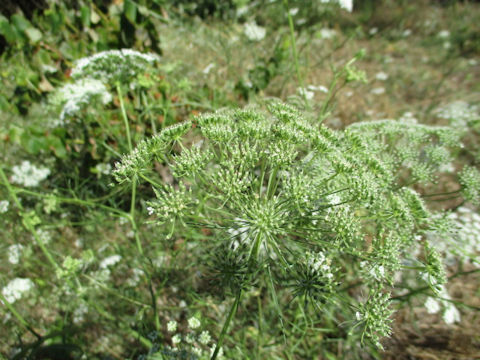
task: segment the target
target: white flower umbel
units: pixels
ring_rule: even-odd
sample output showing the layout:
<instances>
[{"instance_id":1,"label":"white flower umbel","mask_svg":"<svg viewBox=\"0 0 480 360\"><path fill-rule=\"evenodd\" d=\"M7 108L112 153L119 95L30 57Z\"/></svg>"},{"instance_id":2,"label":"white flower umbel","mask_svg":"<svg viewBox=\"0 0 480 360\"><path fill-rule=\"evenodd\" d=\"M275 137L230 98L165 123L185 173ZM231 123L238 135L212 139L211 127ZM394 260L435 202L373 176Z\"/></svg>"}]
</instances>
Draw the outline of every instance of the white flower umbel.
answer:
<instances>
[{"instance_id":1,"label":"white flower umbel","mask_svg":"<svg viewBox=\"0 0 480 360\"><path fill-rule=\"evenodd\" d=\"M102 260L99 266L101 269L105 269L118 263L122 258L120 255L112 255Z\"/></svg>"},{"instance_id":2,"label":"white flower umbel","mask_svg":"<svg viewBox=\"0 0 480 360\"><path fill-rule=\"evenodd\" d=\"M60 115L60 124L63 124L66 118L75 116L83 109L93 102L98 101L105 105L111 101L112 97L102 82L94 79L87 78L85 79L80 79L74 83L68 84L57 90L57 91L50 101L53 106L63 106Z\"/></svg>"},{"instance_id":3,"label":"white flower umbel","mask_svg":"<svg viewBox=\"0 0 480 360\"><path fill-rule=\"evenodd\" d=\"M321 0L322 3L338 3L340 7L350 12L354 11L353 10L353 0Z\"/></svg>"},{"instance_id":4,"label":"white flower umbel","mask_svg":"<svg viewBox=\"0 0 480 360\"><path fill-rule=\"evenodd\" d=\"M102 175L110 175L112 171L112 166L108 163L100 163L95 166L97 173L97 174Z\"/></svg>"},{"instance_id":5,"label":"white flower umbel","mask_svg":"<svg viewBox=\"0 0 480 360\"><path fill-rule=\"evenodd\" d=\"M77 60L71 74L73 78L86 78L88 77L104 81L110 84L114 84L119 81L128 81L140 74L144 73L147 67L159 60L159 56L151 53L144 54L131 49L123 49L121 50L111 50L102 52Z\"/></svg>"},{"instance_id":6,"label":"white flower umbel","mask_svg":"<svg viewBox=\"0 0 480 360\"><path fill-rule=\"evenodd\" d=\"M380 71L382 72L378 72L375 76L376 79L380 81L386 81L388 78L389 77L387 73Z\"/></svg>"},{"instance_id":7,"label":"white flower umbel","mask_svg":"<svg viewBox=\"0 0 480 360\"><path fill-rule=\"evenodd\" d=\"M167 323L167 331L172 333L176 331L177 329L177 322L173 320Z\"/></svg>"},{"instance_id":8,"label":"white flower umbel","mask_svg":"<svg viewBox=\"0 0 480 360\"><path fill-rule=\"evenodd\" d=\"M2 289L2 293L5 298L8 302L12 303L20 299L27 292L35 285L30 279L26 278L16 278L11 281Z\"/></svg>"},{"instance_id":9,"label":"white flower umbel","mask_svg":"<svg viewBox=\"0 0 480 360\"><path fill-rule=\"evenodd\" d=\"M324 39L331 39L337 35L337 32L333 29L325 28L321 28L319 32L320 37Z\"/></svg>"},{"instance_id":10,"label":"white flower umbel","mask_svg":"<svg viewBox=\"0 0 480 360\"><path fill-rule=\"evenodd\" d=\"M475 105L470 105L464 101L456 101L449 104L443 106L437 109L436 113L439 118L445 119L449 121L450 125L457 127L466 128L473 121L480 119L480 108Z\"/></svg>"},{"instance_id":11,"label":"white flower umbel","mask_svg":"<svg viewBox=\"0 0 480 360\"><path fill-rule=\"evenodd\" d=\"M266 29L260 26L259 26L254 22L250 22L245 24L244 28L244 32L247 38L252 41L259 41L266 37Z\"/></svg>"},{"instance_id":12,"label":"white flower umbel","mask_svg":"<svg viewBox=\"0 0 480 360\"><path fill-rule=\"evenodd\" d=\"M460 314L458 310L453 304L449 303L448 303L444 312L443 317L445 323L450 325L456 322L460 322L461 318Z\"/></svg>"},{"instance_id":13,"label":"white flower umbel","mask_svg":"<svg viewBox=\"0 0 480 360\"><path fill-rule=\"evenodd\" d=\"M383 87L376 87L378 88L373 88L371 91L372 94L377 95L381 95L385 93L385 88Z\"/></svg>"},{"instance_id":14,"label":"white flower umbel","mask_svg":"<svg viewBox=\"0 0 480 360\"><path fill-rule=\"evenodd\" d=\"M307 100L311 100L314 98L315 94L313 91L309 91L309 89L305 88L298 88L297 91L301 97L303 97Z\"/></svg>"},{"instance_id":15,"label":"white flower umbel","mask_svg":"<svg viewBox=\"0 0 480 360\"><path fill-rule=\"evenodd\" d=\"M192 318L188 319L188 324L189 328L193 330L198 328L201 324L199 320L195 317L190 317Z\"/></svg>"},{"instance_id":16,"label":"white flower umbel","mask_svg":"<svg viewBox=\"0 0 480 360\"><path fill-rule=\"evenodd\" d=\"M9 201L7 200L3 200L1 201L0 202L0 214L2 213L6 213L8 211L9 205Z\"/></svg>"},{"instance_id":17,"label":"white flower umbel","mask_svg":"<svg viewBox=\"0 0 480 360\"><path fill-rule=\"evenodd\" d=\"M439 302L433 298L432 297L428 297L424 305L427 310L428 313L431 314L435 314L439 312L441 308Z\"/></svg>"},{"instance_id":18,"label":"white flower umbel","mask_svg":"<svg viewBox=\"0 0 480 360\"><path fill-rule=\"evenodd\" d=\"M450 37L450 31L446 30L444 30L440 31L437 35L438 37L442 39L446 39Z\"/></svg>"},{"instance_id":19,"label":"white flower umbel","mask_svg":"<svg viewBox=\"0 0 480 360\"><path fill-rule=\"evenodd\" d=\"M427 233L427 238L436 249L443 254L446 264L453 265L468 262L472 265L478 268L480 267L480 261L478 254L480 251L480 215L469 208L462 206L455 212L450 213L447 218L450 222L452 226L452 230L447 233L441 235L431 232Z\"/></svg>"},{"instance_id":20,"label":"white flower umbel","mask_svg":"<svg viewBox=\"0 0 480 360\"><path fill-rule=\"evenodd\" d=\"M47 178L51 171L47 168L40 168L35 166L28 161L22 161L21 165L17 165L12 168L13 173L11 178L12 182L18 184L22 185L26 187L34 187L38 186L40 182Z\"/></svg>"},{"instance_id":21,"label":"white flower umbel","mask_svg":"<svg viewBox=\"0 0 480 360\"><path fill-rule=\"evenodd\" d=\"M11 264L18 264L20 260L21 254L22 256L22 251L24 247L20 244L14 244L8 247L8 259Z\"/></svg>"}]
</instances>

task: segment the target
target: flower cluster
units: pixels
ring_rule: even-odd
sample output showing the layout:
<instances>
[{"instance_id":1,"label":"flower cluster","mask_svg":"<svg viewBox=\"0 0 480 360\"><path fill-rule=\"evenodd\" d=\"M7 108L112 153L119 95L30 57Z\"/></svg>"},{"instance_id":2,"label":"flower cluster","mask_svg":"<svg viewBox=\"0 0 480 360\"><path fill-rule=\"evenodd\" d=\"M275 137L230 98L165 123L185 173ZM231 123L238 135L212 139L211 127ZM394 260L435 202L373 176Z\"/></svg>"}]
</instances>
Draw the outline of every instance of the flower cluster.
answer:
<instances>
[{"instance_id":1,"label":"flower cluster","mask_svg":"<svg viewBox=\"0 0 480 360\"><path fill-rule=\"evenodd\" d=\"M24 248L24 246L20 244L14 244L10 246L9 246L7 251L8 255L8 259L11 264L18 264L22 255L22 252Z\"/></svg>"},{"instance_id":2,"label":"flower cluster","mask_svg":"<svg viewBox=\"0 0 480 360\"><path fill-rule=\"evenodd\" d=\"M149 213L155 216L157 224L171 226L169 235L174 235L179 224L211 228L205 252L212 255L208 263L218 283L227 284L226 289L235 293L268 276L271 282L290 280L284 289L292 289L296 299L315 305L319 303L338 304L349 297L336 297L336 284L347 281L355 282L359 279L374 293L363 308L364 335L378 345L379 337L389 334L389 314L387 289L393 282L393 275L410 256L409 249L421 240L425 231L433 231L433 217L418 193L408 186L402 186L404 173L410 173L412 182L427 182L433 180L443 163L450 160L450 151L459 145L459 134L446 127L434 127L418 124L412 119L405 121L388 120L367 122L350 126L344 131L336 131L313 123L292 106L271 100L267 105L268 112L253 106L235 110L224 110L198 116L193 128L189 123L166 129L125 157L115 171L120 181L129 176L150 171L152 154L146 144L163 138L162 143L177 142L179 147L163 146L160 160L172 166L173 183L153 186L158 198L147 203ZM433 285L439 286L445 281L440 256L427 244L425 248L424 269ZM362 270L353 274L346 266L353 258L359 261L353 266ZM196 138L196 144L189 146L181 139L188 133L187 138Z\"/></svg>"},{"instance_id":3,"label":"flower cluster","mask_svg":"<svg viewBox=\"0 0 480 360\"><path fill-rule=\"evenodd\" d=\"M76 116L83 109L92 103L97 101L105 105L112 101L112 97L103 83L98 80L88 78L84 79L80 79L73 83L65 85L57 90L50 100L51 105L57 107L62 107L60 114L60 124L63 124L66 118Z\"/></svg>"},{"instance_id":4,"label":"flower cluster","mask_svg":"<svg viewBox=\"0 0 480 360\"><path fill-rule=\"evenodd\" d=\"M335 288L334 275L331 266L332 260L326 258L322 251L315 253L307 252L304 257L291 268L295 272L293 277L295 282L293 292L294 296L302 298L306 301L313 299L318 302L325 302L331 298Z\"/></svg>"},{"instance_id":5,"label":"flower cluster","mask_svg":"<svg viewBox=\"0 0 480 360\"><path fill-rule=\"evenodd\" d=\"M461 318L460 312L458 310L455 305L451 302L451 298L446 288L442 285L439 290L438 297L439 295L440 300L431 297L427 297L427 299L425 302L425 307L428 313L432 314L436 314L440 311L442 306L444 308L443 315L443 319L445 323L450 325L456 322L460 322Z\"/></svg>"},{"instance_id":6,"label":"flower cluster","mask_svg":"<svg viewBox=\"0 0 480 360\"><path fill-rule=\"evenodd\" d=\"M356 318L363 327L364 329L364 335L368 337L380 348L382 348L380 341L381 337L389 336L391 334L391 330L390 326L392 321L391 316L394 312L390 307L390 293L383 293L379 291L372 291L367 301L359 306L359 309L356 313Z\"/></svg>"},{"instance_id":7,"label":"flower cluster","mask_svg":"<svg viewBox=\"0 0 480 360\"><path fill-rule=\"evenodd\" d=\"M2 293L6 300L11 303L21 299L24 294L31 290L34 286L33 281L27 278L16 278L11 281L2 289Z\"/></svg>"},{"instance_id":8,"label":"flower cluster","mask_svg":"<svg viewBox=\"0 0 480 360\"><path fill-rule=\"evenodd\" d=\"M456 128L460 128L465 129L470 125L472 121L479 120L480 118L480 107L473 105L471 105L464 101L456 101L451 103L444 106L440 107L436 110L436 115L440 118L448 120L451 125Z\"/></svg>"},{"instance_id":9,"label":"flower cluster","mask_svg":"<svg viewBox=\"0 0 480 360\"><path fill-rule=\"evenodd\" d=\"M470 166L465 166L459 174L459 181L462 186L462 192L465 199L470 201L476 205L480 205L480 172L477 168Z\"/></svg>"},{"instance_id":10,"label":"flower cluster","mask_svg":"<svg viewBox=\"0 0 480 360\"><path fill-rule=\"evenodd\" d=\"M23 161L20 165L16 165L11 168L13 173L11 179L13 183L17 183L26 187L34 187L38 186L40 182L47 178L50 174L50 169L43 167L37 167L28 161Z\"/></svg>"},{"instance_id":11,"label":"flower cluster","mask_svg":"<svg viewBox=\"0 0 480 360\"><path fill-rule=\"evenodd\" d=\"M260 26L259 26L254 22L249 22L251 23L246 23L244 28L244 32L247 38L252 41L259 41L263 39L265 37L266 33L266 29Z\"/></svg>"},{"instance_id":12,"label":"flower cluster","mask_svg":"<svg viewBox=\"0 0 480 360\"><path fill-rule=\"evenodd\" d=\"M105 51L77 60L71 74L73 78L93 78L112 85L118 82L123 83L128 83L139 74L144 73L146 68L160 59L156 54L144 54L131 49L123 49L121 50L113 50Z\"/></svg>"},{"instance_id":13,"label":"flower cluster","mask_svg":"<svg viewBox=\"0 0 480 360\"><path fill-rule=\"evenodd\" d=\"M469 262L476 267L480 267L480 261L478 255L480 252L480 216L474 211L467 207L463 206L447 215L447 220L451 223L449 229L439 236L438 232L431 232L427 233L427 237L431 245L435 247L438 251L444 255L445 262L449 265L455 265L460 259L460 262Z\"/></svg>"},{"instance_id":14,"label":"flower cluster","mask_svg":"<svg viewBox=\"0 0 480 360\"><path fill-rule=\"evenodd\" d=\"M9 207L10 204L8 200L4 200L0 201L0 214L5 213L8 211Z\"/></svg>"},{"instance_id":15,"label":"flower cluster","mask_svg":"<svg viewBox=\"0 0 480 360\"><path fill-rule=\"evenodd\" d=\"M353 0L321 0L322 3L335 3L339 4L340 7L350 12L354 11L353 10Z\"/></svg>"},{"instance_id":16,"label":"flower cluster","mask_svg":"<svg viewBox=\"0 0 480 360\"><path fill-rule=\"evenodd\" d=\"M151 337L155 344L150 351L148 355L142 355L138 359L146 359L155 358L160 355L162 359L170 360L179 359L206 360L210 359L215 349L216 345L212 343L212 338L208 330L201 330L201 322L197 317L193 316L188 319L188 327L186 333L179 331L179 324L174 320L167 322L167 330L171 335L171 346L156 345L157 335L153 334ZM223 352L221 348L216 359L224 359Z\"/></svg>"}]
</instances>

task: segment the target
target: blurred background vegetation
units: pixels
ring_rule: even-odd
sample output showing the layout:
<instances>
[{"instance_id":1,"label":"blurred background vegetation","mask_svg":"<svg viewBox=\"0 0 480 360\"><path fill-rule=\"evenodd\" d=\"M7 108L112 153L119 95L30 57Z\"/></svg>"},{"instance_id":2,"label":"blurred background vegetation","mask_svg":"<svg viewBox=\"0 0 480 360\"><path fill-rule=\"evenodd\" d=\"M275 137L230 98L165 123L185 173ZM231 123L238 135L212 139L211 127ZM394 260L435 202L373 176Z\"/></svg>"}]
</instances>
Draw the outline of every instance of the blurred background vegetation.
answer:
<instances>
[{"instance_id":1,"label":"blurred background vegetation","mask_svg":"<svg viewBox=\"0 0 480 360\"><path fill-rule=\"evenodd\" d=\"M135 79L138 86L126 89L125 103L134 131L134 143L169 125L183 121L199 113L275 97L296 105L313 117L327 103L331 113L324 123L333 128L342 128L356 121L387 118L399 118L408 113L426 124L444 124L446 120L437 117L436 109L455 100L478 105L480 98L480 5L478 1L432 0L355 0L352 14L316 1L226 0L91 0L1 0L0 5L0 128L2 162L10 167L24 159L35 160L52 169L52 174L41 190L53 192L58 196L91 199L124 210L128 209L130 197L126 187L111 193L112 176L102 173L100 165L113 166L127 147L117 96L104 110L93 103L85 112L86 122L78 122L69 127L53 126L59 112L48 104L56 89L71 81L70 72L76 60L105 50L128 48L161 55L160 65ZM35 277L45 289L38 300L23 304L23 310L36 325L52 334L46 344L82 344L56 351L53 346L38 352L35 359L74 359L79 346L91 359L136 358L145 352L145 343L152 326L140 305L114 301L104 293L96 295L97 307L87 322L77 325L71 319L77 304L60 301L62 293L48 292L49 271L41 268L42 258L14 267L5 262L0 265L0 272L13 277L17 274ZM55 252L84 256L87 247L99 255L111 251L120 252L130 264L116 268L111 286L126 298L148 293L148 289L126 285L122 281L138 265L129 251L132 247L125 225L105 212L88 210L73 204L58 204L52 196L41 199L26 196L24 202L42 215L42 222L55 240ZM301 355L290 353L291 358L312 358L318 354L327 359L356 358L423 359L459 359L478 358L478 312L465 315L460 329L436 327L436 335L406 326L415 315L414 304L407 303L413 307L398 315L399 325L386 353L356 349L354 353L341 341L346 335L341 328L330 335L315 334L317 342L328 344L320 350L305 340ZM141 229L150 241L148 251L156 258L168 259L169 269L153 269L154 283L167 289L160 305L166 314L209 310L208 325L214 329L218 315L223 313L215 304L199 302L198 293L211 291L190 265L183 238L169 243L163 241L167 231L155 229L147 224ZM334 72L363 49L367 53L356 65L367 73L368 82L347 84L334 88L334 97L330 100L320 87L329 87ZM0 352L9 359L13 348L34 344L36 339L17 337L22 331L7 318L0 330ZM253 357L252 343L256 338L256 331L245 317L244 332L234 333L229 341L245 359ZM465 163L479 164L478 124L465 139L467 146L459 158ZM3 249L16 240L27 244L30 236L12 222L6 222L0 232ZM262 358L288 358L274 331L263 340L271 345L272 352L265 351ZM478 298L478 276L472 274L465 291L454 295L459 302ZM264 39L252 40L245 35L244 26L253 22L267 31ZM292 52L288 13L292 14L299 65L297 70ZM417 326L436 324L419 314ZM301 90L310 87L311 97L307 103ZM146 198L152 195L150 187L139 188ZM190 238L201 238L201 234L191 233ZM462 348L454 343L463 337ZM180 305L184 298L190 308ZM469 305L478 309L478 300ZM52 303L62 303L57 310ZM159 165L158 172L167 176ZM264 311L276 314L271 308Z\"/></svg>"}]
</instances>

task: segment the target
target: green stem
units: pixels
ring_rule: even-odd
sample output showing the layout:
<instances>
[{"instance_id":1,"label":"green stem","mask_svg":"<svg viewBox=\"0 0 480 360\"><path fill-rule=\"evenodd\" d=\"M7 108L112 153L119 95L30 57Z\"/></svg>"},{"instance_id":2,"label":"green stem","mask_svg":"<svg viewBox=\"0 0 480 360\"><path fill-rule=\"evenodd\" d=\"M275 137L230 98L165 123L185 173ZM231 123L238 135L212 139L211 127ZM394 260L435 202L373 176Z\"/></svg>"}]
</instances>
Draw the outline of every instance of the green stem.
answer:
<instances>
[{"instance_id":1,"label":"green stem","mask_svg":"<svg viewBox=\"0 0 480 360\"><path fill-rule=\"evenodd\" d=\"M130 131L128 120L123 99L123 95L121 89L120 83L117 83L116 86L117 92L119 99L121 110L122 116L124 123L126 131L128 146L130 152L133 150Z\"/></svg>"},{"instance_id":2,"label":"green stem","mask_svg":"<svg viewBox=\"0 0 480 360\"><path fill-rule=\"evenodd\" d=\"M319 117L319 122L321 123L326 118L328 114L327 113L328 106L330 103L335 94L334 89L337 83L337 76L335 73L333 78L328 91L328 95L325 101L322 106Z\"/></svg>"},{"instance_id":3,"label":"green stem","mask_svg":"<svg viewBox=\"0 0 480 360\"><path fill-rule=\"evenodd\" d=\"M429 194L425 194L421 196L423 197L433 197L438 196L449 195L457 193L458 193L463 189L459 189L458 190L447 192L439 193Z\"/></svg>"},{"instance_id":4,"label":"green stem","mask_svg":"<svg viewBox=\"0 0 480 360\"><path fill-rule=\"evenodd\" d=\"M292 54L294 58L295 67L296 71L297 79L300 86L303 90L302 92L304 101L306 106L310 106L306 97L303 79L301 75L300 70L298 55L296 45L296 44L293 19L290 13L289 9L288 0L284 0L283 3L287 14L289 26L291 41Z\"/></svg>"},{"instance_id":5,"label":"green stem","mask_svg":"<svg viewBox=\"0 0 480 360\"><path fill-rule=\"evenodd\" d=\"M263 312L261 300L261 293L262 289L260 289L260 296L257 297L258 309L258 331L256 349L256 358L260 360L260 352L262 341L262 324Z\"/></svg>"},{"instance_id":6,"label":"green stem","mask_svg":"<svg viewBox=\"0 0 480 360\"><path fill-rule=\"evenodd\" d=\"M56 200L60 202L89 206L101 208L125 217L126 217L127 213L125 212L109 206L101 204L96 204L95 201L97 201L101 198L90 200L85 200L74 198L69 198L55 197ZM43 198L47 198L51 195L47 195L20 188L15 188L15 193L24 193L33 196Z\"/></svg>"},{"instance_id":7,"label":"green stem","mask_svg":"<svg viewBox=\"0 0 480 360\"><path fill-rule=\"evenodd\" d=\"M238 308L242 293L242 289L240 289L237 293L234 303L233 303L227 318L223 326L219 339L217 343L213 354L210 360L214 360L216 359L221 348L230 323L234 316Z\"/></svg>"},{"instance_id":8,"label":"green stem","mask_svg":"<svg viewBox=\"0 0 480 360\"><path fill-rule=\"evenodd\" d=\"M155 181L153 180L141 173L139 173L139 176L146 181L152 185L158 188L162 188L163 186Z\"/></svg>"},{"instance_id":9,"label":"green stem","mask_svg":"<svg viewBox=\"0 0 480 360\"><path fill-rule=\"evenodd\" d=\"M27 331L29 331L35 336L39 339L43 337L37 333L29 324L16 310L4 296L0 291L0 302L3 303L6 307L18 321Z\"/></svg>"},{"instance_id":10,"label":"green stem","mask_svg":"<svg viewBox=\"0 0 480 360\"><path fill-rule=\"evenodd\" d=\"M131 223L138 251L141 256L144 257L144 251L139 234L138 233L138 229L135 218L135 208L136 196L137 182L137 178L134 177L132 181L132 188L130 210L129 218ZM147 278L147 283L151 298L153 312L154 314L154 319L156 330L159 331L160 329L160 325L158 313L157 308L157 303L156 296L152 281L150 272L144 262L142 262L142 267L145 274Z\"/></svg>"}]
</instances>

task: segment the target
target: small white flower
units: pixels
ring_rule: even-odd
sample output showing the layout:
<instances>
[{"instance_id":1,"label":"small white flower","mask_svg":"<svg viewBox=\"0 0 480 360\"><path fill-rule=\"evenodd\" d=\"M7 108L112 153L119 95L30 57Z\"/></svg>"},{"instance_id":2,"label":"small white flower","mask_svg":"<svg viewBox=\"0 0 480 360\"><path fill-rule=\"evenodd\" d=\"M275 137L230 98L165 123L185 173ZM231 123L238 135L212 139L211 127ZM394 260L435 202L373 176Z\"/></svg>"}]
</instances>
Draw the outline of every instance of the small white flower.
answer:
<instances>
[{"instance_id":1,"label":"small white flower","mask_svg":"<svg viewBox=\"0 0 480 360\"><path fill-rule=\"evenodd\" d=\"M350 12L354 11L353 10L353 0L321 0L322 3L338 3L340 7Z\"/></svg>"},{"instance_id":2,"label":"small white flower","mask_svg":"<svg viewBox=\"0 0 480 360\"><path fill-rule=\"evenodd\" d=\"M453 173L455 172L455 168L452 162L449 163L440 165L439 170L441 172L449 173Z\"/></svg>"},{"instance_id":3,"label":"small white flower","mask_svg":"<svg viewBox=\"0 0 480 360\"><path fill-rule=\"evenodd\" d=\"M8 259L11 264L18 264L20 260L21 255L23 248L24 247L20 244L12 244L8 249Z\"/></svg>"},{"instance_id":4,"label":"small white flower","mask_svg":"<svg viewBox=\"0 0 480 360\"><path fill-rule=\"evenodd\" d=\"M353 0L339 0L340 6L341 7L350 12L354 11L353 10Z\"/></svg>"},{"instance_id":5,"label":"small white flower","mask_svg":"<svg viewBox=\"0 0 480 360\"><path fill-rule=\"evenodd\" d=\"M439 32L437 36L440 38L445 39L450 37L450 32L447 30L443 30Z\"/></svg>"},{"instance_id":6,"label":"small white flower","mask_svg":"<svg viewBox=\"0 0 480 360\"><path fill-rule=\"evenodd\" d=\"M112 167L109 163L100 163L96 165L95 168L98 174L108 175L111 173Z\"/></svg>"},{"instance_id":7,"label":"small white flower","mask_svg":"<svg viewBox=\"0 0 480 360\"><path fill-rule=\"evenodd\" d=\"M435 314L439 312L440 310L440 305L438 301L431 297L428 297L425 303L425 308L426 308L428 313L431 314Z\"/></svg>"},{"instance_id":8,"label":"small white flower","mask_svg":"<svg viewBox=\"0 0 480 360\"><path fill-rule=\"evenodd\" d=\"M120 255L112 255L102 260L99 266L101 269L105 269L109 267L114 265L119 262L122 258Z\"/></svg>"},{"instance_id":9,"label":"small white flower","mask_svg":"<svg viewBox=\"0 0 480 360\"><path fill-rule=\"evenodd\" d=\"M9 201L5 200L1 200L3 201L0 201L0 213L6 213L8 211L9 205Z\"/></svg>"},{"instance_id":10,"label":"small white flower","mask_svg":"<svg viewBox=\"0 0 480 360\"><path fill-rule=\"evenodd\" d=\"M244 28L244 32L247 38L252 41L259 41L266 37L266 29L262 27L257 25L255 22L248 22L250 23L246 23Z\"/></svg>"},{"instance_id":11,"label":"small white flower","mask_svg":"<svg viewBox=\"0 0 480 360\"><path fill-rule=\"evenodd\" d=\"M328 203L331 205L335 205L341 203L341 197L337 194L332 194L327 196Z\"/></svg>"},{"instance_id":12,"label":"small white flower","mask_svg":"<svg viewBox=\"0 0 480 360\"><path fill-rule=\"evenodd\" d=\"M385 88L381 87L376 87L378 88L373 88L371 91L372 94L376 95L380 95L385 93Z\"/></svg>"},{"instance_id":13,"label":"small white flower","mask_svg":"<svg viewBox=\"0 0 480 360\"><path fill-rule=\"evenodd\" d=\"M200 321L195 317L190 317L192 318L188 319L188 324L189 328L193 330L197 328L201 325Z\"/></svg>"},{"instance_id":14,"label":"small white flower","mask_svg":"<svg viewBox=\"0 0 480 360\"><path fill-rule=\"evenodd\" d=\"M89 309L87 304L86 304L82 302L73 312L73 317L72 319L73 323L78 324L84 321L85 320L85 316L88 312Z\"/></svg>"},{"instance_id":15,"label":"small white flower","mask_svg":"<svg viewBox=\"0 0 480 360\"><path fill-rule=\"evenodd\" d=\"M378 72L375 76L376 79L380 81L386 81L389 77L387 73L383 72Z\"/></svg>"},{"instance_id":16,"label":"small white flower","mask_svg":"<svg viewBox=\"0 0 480 360\"><path fill-rule=\"evenodd\" d=\"M26 278L16 278L11 281L2 289L2 293L5 298L8 302L12 303L18 300L22 297L24 293L28 292L34 285L34 284L30 279Z\"/></svg>"},{"instance_id":17,"label":"small white flower","mask_svg":"<svg viewBox=\"0 0 480 360\"><path fill-rule=\"evenodd\" d=\"M172 343L175 345L180 343L181 341L181 336L178 334L177 334L173 336L172 339Z\"/></svg>"},{"instance_id":18,"label":"small white flower","mask_svg":"<svg viewBox=\"0 0 480 360\"><path fill-rule=\"evenodd\" d=\"M248 13L249 9L249 7L247 6L241 6L243 7L239 7L236 11L237 18L238 17L240 17Z\"/></svg>"},{"instance_id":19,"label":"small white flower","mask_svg":"<svg viewBox=\"0 0 480 360\"><path fill-rule=\"evenodd\" d=\"M292 16L294 16L298 13L299 9L297 8L292 8L291 10L290 8L289 14Z\"/></svg>"},{"instance_id":20,"label":"small white flower","mask_svg":"<svg viewBox=\"0 0 480 360\"><path fill-rule=\"evenodd\" d=\"M312 85L308 85L310 86L307 86L307 90L312 91L317 91L321 92L328 93L328 88L322 85L316 86Z\"/></svg>"},{"instance_id":21,"label":"small white flower","mask_svg":"<svg viewBox=\"0 0 480 360\"><path fill-rule=\"evenodd\" d=\"M319 33L321 37L321 38L326 39L331 39L337 35L335 34L337 34L335 30L327 28L324 28L320 29Z\"/></svg>"},{"instance_id":22,"label":"small white flower","mask_svg":"<svg viewBox=\"0 0 480 360\"><path fill-rule=\"evenodd\" d=\"M193 334L187 334L186 339L185 337L185 341L189 344L193 344L195 342L195 338Z\"/></svg>"},{"instance_id":23,"label":"small white flower","mask_svg":"<svg viewBox=\"0 0 480 360\"><path fill-rule=\"evenodd\" d=\"M176 331L177 329L177 322L173 320L172 320L167 323L167 330L168 332L172 332L172 333Z\"/></svg>"},{"instance_id":24,"label":"small white flower","mask_svg":"<svg viewBox=\"0 0 480 360\"><path fill-rule=\"evenodd\" d=\"M361 313L357 311L355 314L355 316L357 320L357 321L361 321L363 318L363 314L361 314Z\"/></svg>"},{"instance_id":25,"label":"small white flower","mask_svg":"<svg viewBox=\"0 0 480 360\"><path fill-rule=\"evenodd\" d=\"M460 314L458 310L453 304L449 303L448 304L443 315L443 318L446 324L452 324L456 322L460 322L461 320Z\"/></svg>"},{"instance_id":26,"label":"small white flower","mask_svg":"<svg viewBox=\"0 0 480 360\"><path fill-rule=\"evenodd\" d=\"M49 244L52 239L52 236L50 232L46 230L42 229L37 229L36 232L38 239L45 245Z\"/></svg>"},{"instance_id":27,"label":"small white flower","mask_svg":"<svg viewBox=\"0 0 480 360\"><path fill-rule=\"evenodd\" d=\"M378 28L374 27L370 29L369 32L370 35L374 35L378 33Z\"/></svg>"},{"instance_id":28,"label":"small white flower","mask_svg":"<svg viewBox=\"0 0 480 360\"><path fill-rule=\"evenodd\" d=\"M299 95L303 97L307 100L311 100L313 99L315 94L314 93L313 91L309 91L305 88L298 88L297 91L299 94Z\"/></svg>"},{"instance_id":29,"label":"small white flower","mask_svg":"<svg viewBox=\"0 0 480 360\"><path fill-rule=\"evenodd\" d=\"M210 73L210 71L214 68L215 64L213 63L211 63L207 65L202 72L202 73L206 75Z\"/></svg>"},{"instance_id":30,"label":"small white flower","mask_svg":"<svg viewBox=\"0 0 480 360\"><path fill-rule=\"evenodd\" d=\"M403 31L402 36L404 37L408 37L412 34L412 30L411 29L407 29Z\"/></svg>"},{"instance_id":31,"label":"small white flower","mask_svg":"<svg viewBox=\"0 0 480 360\"><path fill-rule=\"evenodd\" d=\"M206 345L210 342L211 338L211 337L208 331L204 331L200 334L199 339L200 343L204 344L202 345Z\"/></svg>"}]
</instances>

